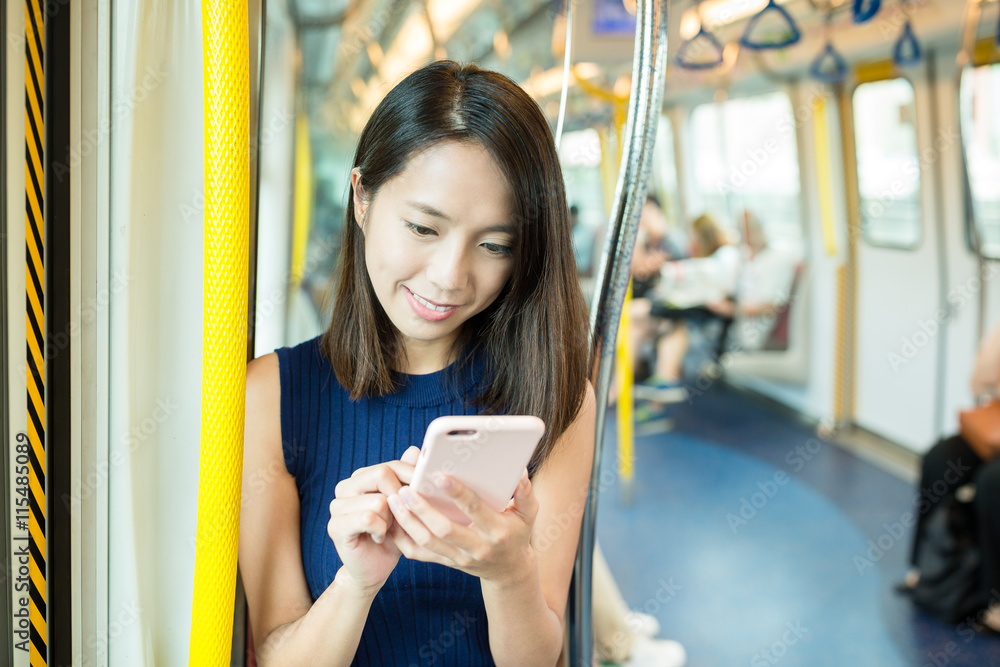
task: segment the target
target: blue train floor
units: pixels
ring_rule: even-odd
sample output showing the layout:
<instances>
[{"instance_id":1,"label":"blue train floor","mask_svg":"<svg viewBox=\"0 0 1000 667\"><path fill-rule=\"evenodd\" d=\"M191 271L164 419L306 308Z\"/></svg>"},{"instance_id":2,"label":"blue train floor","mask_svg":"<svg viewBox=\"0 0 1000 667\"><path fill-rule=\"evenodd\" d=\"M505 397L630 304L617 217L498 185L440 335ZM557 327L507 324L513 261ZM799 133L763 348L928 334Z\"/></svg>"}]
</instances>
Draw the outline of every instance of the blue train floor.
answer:
<instances>
[{"instance_id":1,"label":"blue train floor","mask_svg":"<svg viewBox=\"0 0 1000 667\"><path fill-rule=\"evenodd\" d=\"M892 589L906 573L912 536L907 515L915 512L915 486L817 436L811 429L753 397L722 385L690 401L671 406L672 431L635 438L635 471L631 503L625 505L617 479L615 410L609 408L603 458L597 536L628 605L657 616L665 637L679 640L687 649L690 667L771 667L891 667L1000 666L1000 639L976 635L965 625L948 626L924 615Z\"/></svg>"}]
</instances>

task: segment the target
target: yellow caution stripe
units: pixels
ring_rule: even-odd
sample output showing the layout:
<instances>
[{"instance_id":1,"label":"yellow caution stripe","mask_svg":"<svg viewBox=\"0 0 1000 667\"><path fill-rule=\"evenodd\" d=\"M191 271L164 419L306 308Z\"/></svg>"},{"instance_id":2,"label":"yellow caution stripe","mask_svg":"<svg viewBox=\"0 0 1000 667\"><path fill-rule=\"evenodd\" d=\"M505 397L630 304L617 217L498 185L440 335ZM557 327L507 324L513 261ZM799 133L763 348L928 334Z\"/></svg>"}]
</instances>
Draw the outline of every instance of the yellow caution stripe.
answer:
<instances>
[{"instance_id":1,"label":"yellow caution stripe","mask_svg":"<svg viewBox=\"0 0 1000 667\"><path fill-rule=\"evenodd\" d=\"M28 525L29 564L28 606L30 629L29 663L33 667L45 667L48 663L47 628L46 509L45 476L46 472L45 343L45 241L44 206L45 184L44 160L45 20L40 0L25 0L25 157L26 369L29 501ZM16 527L23 529L18 521Z\"/></svg>"}]
</instances>

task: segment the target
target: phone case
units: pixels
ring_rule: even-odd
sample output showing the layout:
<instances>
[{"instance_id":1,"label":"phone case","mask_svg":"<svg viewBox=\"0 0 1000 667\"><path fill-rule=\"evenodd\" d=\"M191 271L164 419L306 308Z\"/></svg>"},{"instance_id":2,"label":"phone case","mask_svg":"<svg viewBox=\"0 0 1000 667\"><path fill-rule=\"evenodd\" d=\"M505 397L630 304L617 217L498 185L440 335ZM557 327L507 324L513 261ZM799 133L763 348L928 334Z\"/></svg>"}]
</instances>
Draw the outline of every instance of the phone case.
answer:
<instances>
[{"instance_id":1,"label":"phone case","mask_svg":"<svg viewBox=\"0 0 1000 667\"><path fill-rule=\"evenodd\" d=\"M446 416L435 419L428 426L411 485L436 508L455 522L467 525L472 521L432 482L436 472L446 473L475 491L484 503L496 511L502 511L510 500L523 472L544 432L544 422L535 416L504 415L500 416Z\"/></svg>"}]
</instances>

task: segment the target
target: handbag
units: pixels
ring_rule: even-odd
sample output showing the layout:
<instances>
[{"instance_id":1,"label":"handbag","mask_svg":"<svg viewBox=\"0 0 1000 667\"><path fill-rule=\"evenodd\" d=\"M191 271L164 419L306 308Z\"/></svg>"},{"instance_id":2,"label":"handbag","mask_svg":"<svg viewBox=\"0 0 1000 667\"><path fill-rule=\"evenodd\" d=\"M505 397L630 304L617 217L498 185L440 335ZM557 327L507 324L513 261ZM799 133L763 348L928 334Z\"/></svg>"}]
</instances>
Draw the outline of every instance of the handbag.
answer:
<instances>
[{"instance_id":1,"label":"handbag","mask_svg":"<svg viewBox=\"0 0 1000 667\"><path fill-rule=\"evenodd\" d=\"M988 461L1000 452L1000 399L995 399L966 411L961 411L959 416L960 428L960 435L983 461Z\"/></svg>"},{"instance_id":2,"label":"handbag","mask_svg":"<svg viewBox=\"0 0 1000 667\"><path fill-rule=\"evenodd\" d=\"M987 601L987 595L981 588L982 554L977 542L975 512L971 503L960 502L953 496L948 496L927 516L920 540L916 546L914 566L920 571L919 580L909 592L915 604L930 614L946 623L953 624L983 608Z\"/></svg>"}]
</instances>

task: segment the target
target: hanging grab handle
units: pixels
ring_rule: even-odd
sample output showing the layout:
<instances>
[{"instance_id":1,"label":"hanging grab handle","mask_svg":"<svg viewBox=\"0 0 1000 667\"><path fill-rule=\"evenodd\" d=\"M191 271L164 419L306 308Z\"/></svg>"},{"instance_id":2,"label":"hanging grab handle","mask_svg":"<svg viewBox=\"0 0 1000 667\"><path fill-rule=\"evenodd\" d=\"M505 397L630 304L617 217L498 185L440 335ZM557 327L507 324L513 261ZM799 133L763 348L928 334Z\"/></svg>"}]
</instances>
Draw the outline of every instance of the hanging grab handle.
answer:
<instances>
[{"instance_id":1,"label":"hanging grab handle","mask_svg":"<svg viewBox=\"0 0 1000 667\"><path fill-rule=\"evenodd\" d=\"M849 69L846 61L840 53L833 47L832 43L828 41L824 49L812 63L809 70L812 77L824 83L833 84L839 83L846 79Z\"/></svg>"},{"instance_id":2,"label":"hanging grab handle","mask_svg":"<svg viewBox=\"0 0 1000 667\"><path fill-rule=\"evenodd\" d=\"M894 47L893 56L896 63L901 66L909 66L914 65L920 62L922 55L922 49L912 30L911 24L907 20L903 32Z\"/></svg>"},{"instance_id":3,"label":"hanging grab handle","mask_svg":"<svg viewBox=\"0 0 1000 667\"><path fill-rule=\"evenodd\" d=\"M681 44L675 56L675 62L681 68L693 70L702 70L716 68L724 62L722 45L714 35L702 26L697 34ZM710 57L702 59L695 58L706 50Z\"/></svg>"},{"instance_id":4,"label":"hanging grab handle","mask_svg":"<svg viewBox=\"0 0 1000 667\"><path fill-rule=\"evenodd\" d=\"M741 45L754 50L781 49L792 45L801 40L801 33L795 21L787 11L773 0L769 0L768 4L758 13L751 18L740 40ZM755 39L751 36L760 21L768 14L773 14L779 17L786 29L783 37L775 40L769 39Z\"/></svg>"},{"instance_id":5,"label":"hanging grab handle","mask_svg":"<svg viewBox=\"0 0 1000 667\"><path fill-rule=\"evenodd\" d=\"M863 23L873 18L880 8L881 4L881 0L854 0L853 7L853 21L856 23Z\"/></svg>"}]
</instances>

